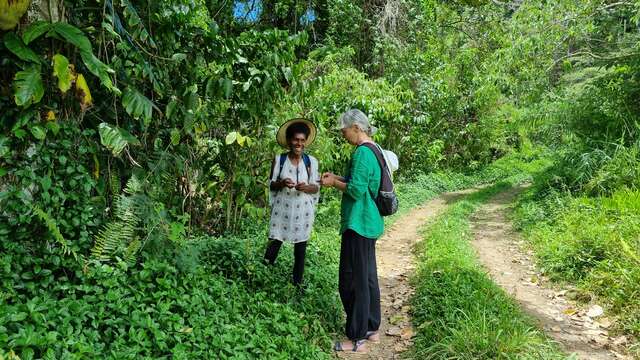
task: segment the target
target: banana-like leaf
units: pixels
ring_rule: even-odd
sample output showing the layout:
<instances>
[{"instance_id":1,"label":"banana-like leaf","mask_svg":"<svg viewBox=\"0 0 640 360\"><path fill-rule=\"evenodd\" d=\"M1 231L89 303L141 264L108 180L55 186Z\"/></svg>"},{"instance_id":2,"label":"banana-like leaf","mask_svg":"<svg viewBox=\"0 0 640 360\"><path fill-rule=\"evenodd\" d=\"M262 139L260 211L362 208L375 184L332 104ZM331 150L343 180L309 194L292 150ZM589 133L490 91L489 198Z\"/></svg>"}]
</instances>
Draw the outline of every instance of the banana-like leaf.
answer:
<instances>
[{"instance_id":1,"label":"banana-like leaf","mask_svg":"<svg viewBox=\"0 0 640 360\"><path fill-rule=\"evenodd\" d=\"M4 37L4 43L7 49L9 50L19 58L24 61L36 63L41 63L41 58L37 54L23 43L22 39L12 32L7 32Z\"/></svg>"},{"instance_id":2,"label":"banana-like leaf","mask_svg":"<svg viewBox=\"0 0 640 360\"><path fill-rule=\"evenodd\" d=\"M64 56L60 54L53 55L53 75L58 78L58 86L62 93L66 93L71 87L73 76L70 68L68 59Z\"/></svg>"},{"instance_id":3,"label":"banana-like leaf","mask_svg":"<svg viewBox=\"0 0 640 360\"><path fill-rule=\"evenodd\" d=\"M140 145L139 140L125 130L107 123L101 123L99 126L99 132L102 145L104 146L112 152L114 156L118 156L124 149L128 145Z\"/></svg>"},{"instance_id":4,"label":"banana-like leaf","mask_svg":"<svg viewBox=\"0 0 640 360\"><path fill-rule=\"evenodd\" d=\"M64 39L78 48L83 62L89 71L100 79L102 85L117 95L121 94L120 90L114 86L109 74L115 73L115 71L98 59L93 53L91 43L81 30L70 24L59 22L51 25L51 31Z\"/></svg>"},{"instance_id":5,"label":"banana-like leaf","mask_svg":"<svg viewBox=\"0 0 640 360\"><path fill-rule=\"evenodd\" d=\"M102 62L91 52L81 51L81 57L85 65L89 71L100 79L102 85L114 93L120 95L121 93L119 89L113 85L113 83L109 75L116 72L108 66Z\"/></svg>"},{"instance_id":6,"label":"banana-like leaf","mask_svg":"<svg viewBox=\"0 0 640 360\"><path fill-rule=\"evenodd\" d=\"M36 21L30 25L24 32L22 36L22 39L27 45L42 35L46 32L51 28L51 23L44 21Z\"/></svg>"},{"instance_id":7,"label":"banana-like leaf","mask_svg":"<svg viewBox=\"0 0 640 360\"><path fill-rule=\"evenodd\" d=\"M27 107L40 101L44 94L44 89L41 76L40 69L38 66L32 66L22 71L16 73L14 81L14 97L16 105L24 107Z\"/></svg>"},{"instance_id":8,"label":"banana-like leaf","mask_svg":"<svg viewBox=\"0 0 640 360\"><path fill-rule=\"evenodd\" d=\"M145 96L132 87L130 85L125 91L122 99L122 103L127 113L136 119L142 118L145 124L148 125L151 120L153 105L153 103Z\"/></svg>"},{"instance_id":9,"label":"banana-like leaf","mask_svg":"<svg viewBox=\"0 0 640 360\"><path fill-rule=\"evenodd\" d=\"M58 22L51 25L51 29L57 34L63 38L68 42L72 44L78 48L82 52L87 52L92 53L92 48L91 43L81 30L70 24L62 22Z\"/></svg>"}]
</instances>

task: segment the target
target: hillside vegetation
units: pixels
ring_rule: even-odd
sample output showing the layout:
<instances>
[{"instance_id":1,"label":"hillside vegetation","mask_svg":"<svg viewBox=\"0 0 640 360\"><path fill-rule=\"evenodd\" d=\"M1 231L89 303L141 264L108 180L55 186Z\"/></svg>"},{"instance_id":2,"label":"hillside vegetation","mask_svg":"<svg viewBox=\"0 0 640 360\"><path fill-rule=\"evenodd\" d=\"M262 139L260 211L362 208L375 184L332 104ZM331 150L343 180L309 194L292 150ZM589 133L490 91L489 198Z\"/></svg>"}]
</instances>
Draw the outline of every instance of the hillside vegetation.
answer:
<instances>
[{"instance_id":1,"label":"hillside vegetation","mask_svg":"<svg viewBox=\"0 0 640 360\"><path fill-rule=\"evenodd\" d=\"M277 127L289 118L304 116L318 124L319 138L308 151L319 159L321 171L343 172L352 149L335 129L338 115L351 107L363 110L380 130L374 140L399 155L401 167L395 176L406 207L443 191L504 179L515 172L530 172L534 184L518 201L514 220L536 251L540 266L551 279L576 285L584 301L596 300L619 318L615 331L640 337L640 1L578 0L537 1L439 0L272 0L190 0L2 1L0 53L0 357L41 358L265 358L330 358L330 337L341 328L341 313L335 285L339 241L335 227L339 213L335 194L322 192L318 224L310 243L306 277L310 286L302 298L288 284L289 252L272 271L260 265L268 217L267 180L273 155L282 151L274 140Z\"/></svg>"}]
</instances>

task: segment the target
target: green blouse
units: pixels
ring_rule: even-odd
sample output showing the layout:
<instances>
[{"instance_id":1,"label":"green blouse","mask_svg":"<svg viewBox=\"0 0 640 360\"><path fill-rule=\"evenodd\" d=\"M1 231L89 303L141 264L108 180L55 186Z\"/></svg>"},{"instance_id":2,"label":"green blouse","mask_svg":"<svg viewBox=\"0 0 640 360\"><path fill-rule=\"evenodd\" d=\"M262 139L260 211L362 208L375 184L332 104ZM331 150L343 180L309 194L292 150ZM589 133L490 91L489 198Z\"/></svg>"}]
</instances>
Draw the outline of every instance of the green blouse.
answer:
<instances>
[{"instance_id":1,"label":"green blouse","mask_svg":"<svg viewBox=\"0 0 640 360\"><path fill-rule=\"evenodd\" d=\"M340 232L341 234L349 228L364 237L371 238L377 238L382 235L384 228L384 223L373 197L378 191L380 183L381 171L377 158L372 150L364 146L358 146L352 156L347 174L347 187L342 196L341 211L341 225Z\"/></svg>"}]
</instances>

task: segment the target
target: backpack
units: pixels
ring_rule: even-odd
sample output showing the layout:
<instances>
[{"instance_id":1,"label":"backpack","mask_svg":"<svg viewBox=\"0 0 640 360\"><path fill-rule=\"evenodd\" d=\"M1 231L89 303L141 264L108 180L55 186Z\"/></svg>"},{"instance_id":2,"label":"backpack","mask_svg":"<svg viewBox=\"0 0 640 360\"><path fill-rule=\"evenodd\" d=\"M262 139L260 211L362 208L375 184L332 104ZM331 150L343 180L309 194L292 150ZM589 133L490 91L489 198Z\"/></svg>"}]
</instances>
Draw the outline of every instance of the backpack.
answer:
<instances>
[{"instance_id":1,"label":"backpack","mask_svg":"<svg viewBox=\"0 0 640 360\"><path fill-rule=\"evenodd\" d=\"M383 154L383 150L376 144L368 143L364 143L361 145L365 146L373 151L377 159L381 169L381 178L377 196L373 197L381 216L388 216L397 212L398 208L398 199L394 190L394 185L391 176L391 172Z\"/></svg>"},{"instance_id":2,"label":"backpack","mask_svg":"<svg viewBox=\"0 0 640 360\"><path fill-rule=\"evenodd\" d=\"M303 162L304 162L307 173L307 175L310 181L311 173L311 164L310 157L305 153L303 153L302 156ZM279 173L278 171L279 176L281 175L283 167L287 157L288 153L283 153L280 155L279 164Z\"/></svg>"}]
</instances>

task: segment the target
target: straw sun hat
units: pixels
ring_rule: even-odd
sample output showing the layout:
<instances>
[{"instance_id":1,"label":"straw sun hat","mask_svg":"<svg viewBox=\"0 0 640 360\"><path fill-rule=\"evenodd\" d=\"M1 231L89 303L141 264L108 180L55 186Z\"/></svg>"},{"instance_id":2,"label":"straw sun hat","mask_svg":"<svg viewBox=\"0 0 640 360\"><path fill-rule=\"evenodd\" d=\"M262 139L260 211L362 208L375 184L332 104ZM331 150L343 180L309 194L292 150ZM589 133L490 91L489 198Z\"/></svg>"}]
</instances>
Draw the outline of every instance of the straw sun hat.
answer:
<instances>
[{"instance_id":1,"label":"straw sun hat","mask_svg":"<svg viewBox=\"0 0 640 360\"><path fill-rule=\"evenodd\" d=\"M284 148L288 149L289 147L286 136L287 130L289 127L295 124L302 123L308 127L309 131L305 145L307 147L312 144L315 139L317 132L315 125L309 120L305 118L295 118L287 121L281 125L277 132L276 137L278 144Z\"/></svg>"}]
</instances>

